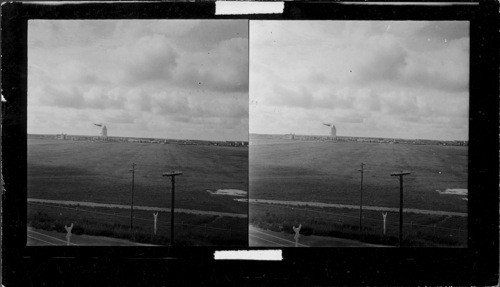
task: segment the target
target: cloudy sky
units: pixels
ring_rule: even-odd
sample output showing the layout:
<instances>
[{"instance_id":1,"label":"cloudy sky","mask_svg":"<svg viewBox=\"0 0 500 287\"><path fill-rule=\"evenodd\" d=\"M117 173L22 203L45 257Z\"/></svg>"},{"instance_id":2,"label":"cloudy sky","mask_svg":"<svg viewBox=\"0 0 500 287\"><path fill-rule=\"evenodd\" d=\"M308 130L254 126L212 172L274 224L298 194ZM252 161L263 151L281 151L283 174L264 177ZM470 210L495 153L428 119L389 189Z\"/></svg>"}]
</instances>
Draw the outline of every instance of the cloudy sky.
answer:
<instances>
[{"instance_id":1,"label":"cloudy sky","mask_svg":"<svg viewBox=\"0 0 500 287\"><path fill-rule=\"evenodd\" d=\"M103 123L108 127L108 136L154 137L185 139L224 140L248 140L248 24L246 20L201 21L177 20L89 21L29 20L28 38L28 133L61 133L87 135L97 135L100 131L92 123Z\"/></svg>"},{"instance_id":2,"label":"cloudy sky","mask_svg":"<svg viewBox=\"0 0 500 287\"><path fill-rule=\"evenodd\" d=\"M353 136L461 140L468 140L469 74L469 22L422 22L402 21L398 22L340 21L250 21L250 133L282 134L289 133L319 135L327 135L330 129L321 123L335 123L339 136Z\"/></svg>"}]
</instances>

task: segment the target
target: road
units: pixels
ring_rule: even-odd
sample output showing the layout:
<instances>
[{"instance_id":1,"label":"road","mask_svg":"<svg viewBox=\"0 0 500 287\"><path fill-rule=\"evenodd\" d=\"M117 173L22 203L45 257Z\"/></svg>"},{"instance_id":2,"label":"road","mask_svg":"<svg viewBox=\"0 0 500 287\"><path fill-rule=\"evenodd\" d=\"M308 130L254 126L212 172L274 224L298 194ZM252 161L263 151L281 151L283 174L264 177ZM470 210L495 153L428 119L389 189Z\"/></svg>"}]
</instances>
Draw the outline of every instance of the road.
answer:
<instances>
[{"instance_id":1,"label":"road","mask_svg":"<svg viewBox=\"0 0 500 287\"><path fill-rule=\"evenodd\" d=\"M75 201L57 200L40 199L28 198L28 202L33 203L66 205L67 206L80 206L93 207L110 208L125 209L129 210L131 205L109 204L90 202ZM221 216L230 217L247 218L247 214L232 213L211 211L191 210L192 209L175 208L175 213L183 213L200 215ZM157 212L158 211L165 212L169 212L172 210L169 208L154 207L142 206L134 206L134 210L141 210Z\"/></svg>"},{"instance_id":2,"label":"road","mask_svg":"<svg viewBox=\"0 0 500 287\"><path fill-rule=\"evenodd\" d=\"M53 231L47 231L28 227L27 232L27 246L56 246L67 245L66 238L65 239L66 234ZM137 243L122 239L104 237L100 236L80 235L72 234L70 246L140 246L154 246L152 245Z\"/></svg>"},{"instance_id":3,"label":"road","mask_svg":"<svg viewBox=\"0 0 500 287\"><path fill-rule=\"evenodd\" d=\"M260 229L251 225L249 227L249 247L294 247L295 245L294 235L292 234L283 233ZM299 237L299 242L298 247L389 247L387 246L364 243L354 240L340 238L317 236L302 236Z\"/></svg>"},{"instance_id":4,"label":"road","mask_svg":"<svg viewBox=\"0 0 500 287\"><path fill-rule=\"evenodd\" d=\"M292 201L275 200L255 199L234 199L237 201L248 201L252 204L271 204L287 206L304 207L323 207L336 208L359 209L359 205L335 204L330 203L314 202ZM459 212L441 211L435 210L427 210L411 208L404 208L404 213L409 213L431 215L436 215L467 217L468 215L467 213ZM399 212L399 208L384 207L376 206L371 206L363 205L363 210L382 211Z\"/></svg>"}]
</instances>

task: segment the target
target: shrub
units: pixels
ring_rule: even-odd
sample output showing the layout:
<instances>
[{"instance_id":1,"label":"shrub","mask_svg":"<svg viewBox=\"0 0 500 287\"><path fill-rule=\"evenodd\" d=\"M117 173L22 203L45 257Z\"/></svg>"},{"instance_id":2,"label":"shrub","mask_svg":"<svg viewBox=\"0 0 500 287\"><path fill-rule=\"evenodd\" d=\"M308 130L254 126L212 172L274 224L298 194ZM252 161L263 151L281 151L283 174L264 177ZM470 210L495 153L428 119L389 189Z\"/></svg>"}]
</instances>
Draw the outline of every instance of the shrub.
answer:
<instances>
[{"instance_id":1,"label":"shrub","mask_svg":"<svg viewBox=\"0 0 500 287\"><path fill-rule=\"evenodd\" d=\"M77 225L73 227L72 232L73 234L80 235L84 234L84 230L86 230L81 226Z\"/></svg>"},{"instance_id":2,"label":"shrub","mask_svg":"<svg viewBox=\"0 0 500 287\"><path fill-rule=\"evenodd\" d=\"M314 234L314 232L312 231L314 231L312 227L306 226L302 226L301 231L300 229L300 234L305 236L309 236Z\"/></svg>"}]
</instances>

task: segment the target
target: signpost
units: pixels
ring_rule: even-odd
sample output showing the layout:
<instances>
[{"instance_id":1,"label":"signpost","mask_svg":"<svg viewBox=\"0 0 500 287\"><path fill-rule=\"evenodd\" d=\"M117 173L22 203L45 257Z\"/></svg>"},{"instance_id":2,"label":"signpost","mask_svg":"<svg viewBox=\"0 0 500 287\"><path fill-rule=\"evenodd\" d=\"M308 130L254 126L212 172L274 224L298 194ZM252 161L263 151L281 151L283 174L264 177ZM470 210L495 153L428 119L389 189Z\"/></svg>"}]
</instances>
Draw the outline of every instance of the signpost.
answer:
<instances>
[{"instance_id":1,"label":"signpost","mask_svg":"<svg viewBox=\"0 0 500 287\"><path fill-rule=\"evenodd\" d=\"M171 203L171 232L170 245L173 246L174 244L174 212L175 192L175 176L182 175L182 172L178 171L171 171L169 172L165 172L164 171L163 176L171 177L171 181L172 189L171 187L172 192Z\"/></svg>"}]
</instances>

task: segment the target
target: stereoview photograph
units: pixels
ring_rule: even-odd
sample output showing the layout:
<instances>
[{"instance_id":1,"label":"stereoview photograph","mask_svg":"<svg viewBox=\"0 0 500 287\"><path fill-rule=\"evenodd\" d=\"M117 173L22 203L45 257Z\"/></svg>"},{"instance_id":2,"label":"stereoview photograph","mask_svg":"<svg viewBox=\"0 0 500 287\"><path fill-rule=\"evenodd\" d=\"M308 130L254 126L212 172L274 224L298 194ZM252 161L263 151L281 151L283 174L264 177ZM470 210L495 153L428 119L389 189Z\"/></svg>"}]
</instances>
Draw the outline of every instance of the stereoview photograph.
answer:
<instances>
[{"instance_id":1,"label":"stereoview photograph","mask_svg":"<svg viewBox=\"0 0 500 287\"><path fill-rule=\"evenodd\" d=\"M28 32L28 184L27 245L163 245L186 246L248 246L248 203L240 200L248 197L248 22L244 20L126 20L122 21L58 20L29 20Z\"/></svg>"},{"instance_id":2,"label":"stereoview photograph","mask_svg":"<svg viewBox=\"0 0 500 287\"><path fill-rule=\"evenodd\" d=\"M449 21L393 21L250 21L249 163L249 246L299 247L467 247L469 69L469 22Z\"/></svg>"}]
</instances>

